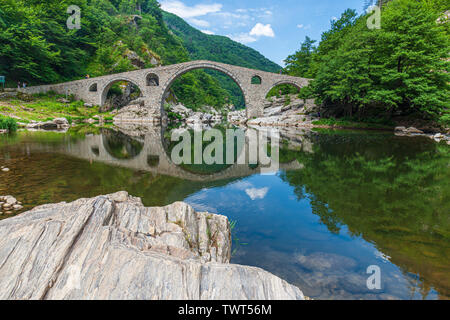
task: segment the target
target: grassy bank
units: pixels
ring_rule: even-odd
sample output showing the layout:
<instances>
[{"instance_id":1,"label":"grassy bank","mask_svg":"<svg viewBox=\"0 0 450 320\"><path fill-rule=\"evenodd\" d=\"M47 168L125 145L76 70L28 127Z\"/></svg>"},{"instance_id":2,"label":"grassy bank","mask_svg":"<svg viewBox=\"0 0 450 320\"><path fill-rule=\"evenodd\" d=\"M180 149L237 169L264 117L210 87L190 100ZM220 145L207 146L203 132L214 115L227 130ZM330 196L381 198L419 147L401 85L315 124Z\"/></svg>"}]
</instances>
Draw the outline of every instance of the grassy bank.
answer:
<instances>
[{"instance_id":1,"label":"grassy bank","mask_svg":"<svg viewBox=\"0 0 450 320\"><path fill-rule=\"evenodd\" d=\"M340 119L330 118L325 118L315 121L313 121L312 124L317 127L335 128L352 129L357 129L390 130L394 130L396 124L393 122L388 120L374 119L369 119L357 121L352 119L344 118Z\"/></svg>"},{"instance_id":2,"label":"grassy bank","mask_svg":"<svg viewBox=\"0 0 450 320\"><path fill-rule=\"evenodd\" d=\"M19 94L17 97L5 98L0 99L0 117L8 117L16 119L18 122L27 123L34 121L49 121L58 118L64 118L68 119L69 123L82 121L100 115L104 117L111 117L110 113L101 113L98 106L86 107L83 101L66 100L64 96L53 94L45 94L27 95Z\"/></svg>"},{"instance_id":3,"label":"grassy bank","mask_svg":"<svg viewBox=\"0 0 450 320\"><path fill-rule=\"evenodd\" d=\"M17 124L16 120L10 117L5 117L0 115L0 130L8 130L9 132L13 132L17 130Z\"/></svg>"}]
</instances>

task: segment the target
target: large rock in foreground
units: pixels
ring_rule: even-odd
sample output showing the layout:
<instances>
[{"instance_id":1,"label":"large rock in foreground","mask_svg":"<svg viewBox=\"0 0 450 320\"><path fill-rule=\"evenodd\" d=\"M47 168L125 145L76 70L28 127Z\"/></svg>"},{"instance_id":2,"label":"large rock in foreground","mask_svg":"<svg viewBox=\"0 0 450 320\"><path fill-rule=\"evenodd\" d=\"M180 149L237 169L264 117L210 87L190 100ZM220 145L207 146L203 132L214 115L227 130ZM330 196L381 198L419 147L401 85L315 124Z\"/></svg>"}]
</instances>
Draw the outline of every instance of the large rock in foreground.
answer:
<instances>
[{"instance_id":1,"label":"large rock in foreground","mask_svg":"<svg viewBox=\"0 0 450 320\"><path fill-rule=\"evenodd\" d=\"M226 217L207 213L197 213L186 203L178 203L162 208L145 208L139 199L131 197L124 191L115 194L88 199L81 199L69 204L64 203L41 206L15 217L0 221L0 299L304 299L302 292L296 287L265 271L258 268L229 264L231 245L229 222Z\"/></svg>"}]
</instances>

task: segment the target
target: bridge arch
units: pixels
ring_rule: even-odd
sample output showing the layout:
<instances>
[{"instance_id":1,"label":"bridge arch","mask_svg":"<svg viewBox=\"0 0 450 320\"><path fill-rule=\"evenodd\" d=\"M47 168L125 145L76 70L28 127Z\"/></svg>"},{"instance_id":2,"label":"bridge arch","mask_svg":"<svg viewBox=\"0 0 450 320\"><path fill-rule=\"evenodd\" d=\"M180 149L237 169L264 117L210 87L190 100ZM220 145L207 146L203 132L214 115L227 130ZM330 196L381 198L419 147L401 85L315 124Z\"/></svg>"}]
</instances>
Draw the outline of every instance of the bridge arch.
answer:
<instances>
[{"instance_id":1,"label":"bridge arch","mask_svg":"<svg viewBox=\"0 0 450 320\"><path fill-rule=\"evenodd\" d=\"M281 80L277 82L276 82L270 86L268 90L267 89L263 97L267 97L267 96L272 89L280 85L291 85L299 89L299 90L304 86L294 81L290 80Z\"/></svg>"},{"instance_id":2,"label":"bridge arch","mask_svg":"<svg viewBox=\"0 0 450 320\"><path fill-rule=\"evenodd\" d=\"M232 72L232 71L225 68L218 64L211 62L206 63L195 63L184 65L173 74L169 78L162 86L162 93L158 99L161 103L160 107L162 113L164 108L164 102L169 90L174 82L181 76L191 71L201 69L208 69L217 71L221 72L229 77L237 84L241 91L243 95L245 101L245 105L248 106L248 95L246 89L245 91L246 86L240 81L239 77Z\"/></svg>"},{"instance_id":3,"label":"bridge arch","mask_svg":"<svg viewBox=\"0 0 450 320\"><path fill-rule=\"evenodd\" d=\"M140 85L138 81L125 77L116 77L105 83L100 91L101 92L100 101L100 106L104 105L106 101L108 92L111 87L116 83L122 81L128 82L131 83L137 87L138 87L142 95L145 93L144 88Z\"/></svg>"}]
</instances>

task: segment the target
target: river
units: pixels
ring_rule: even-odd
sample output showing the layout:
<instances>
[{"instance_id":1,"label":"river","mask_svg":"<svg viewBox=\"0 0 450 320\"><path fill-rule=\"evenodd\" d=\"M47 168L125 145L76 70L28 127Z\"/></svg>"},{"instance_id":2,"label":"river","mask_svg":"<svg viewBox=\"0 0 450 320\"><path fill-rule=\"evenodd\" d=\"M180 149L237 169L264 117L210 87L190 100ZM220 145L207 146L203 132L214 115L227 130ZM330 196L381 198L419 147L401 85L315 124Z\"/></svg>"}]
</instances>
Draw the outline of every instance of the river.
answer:
<instances>
[{"instance_id":1,"label":"river","mask_svg":"<svg viewBox=\"0 0 450 320\"><path fill-rule=\"evenodd\" d=\"M125 190L141 198L145 206L160 206L183 200L198 210L226 215L233 223L233 250L232 263L261 267L298 286L306 295L315 299L450 299L450 147L424 137L397 137L391 133L377 132L317 130L281 130L280 170L269 174L259 172L257 165L217 166L207 170L205 166L177 166L170 162L168 133L160 128L100 129L92 126L73 128L66 133L20 131L14 134L0 136L0 165L9 167L10 172L0 172L0 195L13 195L28 209L41 204L67 201ZM369 288L367 281L372 274L367 271L373 266L379 267L381 288ZM2 214L0 219L6 219L11 215Z\"/></svg>"}]
</instances>

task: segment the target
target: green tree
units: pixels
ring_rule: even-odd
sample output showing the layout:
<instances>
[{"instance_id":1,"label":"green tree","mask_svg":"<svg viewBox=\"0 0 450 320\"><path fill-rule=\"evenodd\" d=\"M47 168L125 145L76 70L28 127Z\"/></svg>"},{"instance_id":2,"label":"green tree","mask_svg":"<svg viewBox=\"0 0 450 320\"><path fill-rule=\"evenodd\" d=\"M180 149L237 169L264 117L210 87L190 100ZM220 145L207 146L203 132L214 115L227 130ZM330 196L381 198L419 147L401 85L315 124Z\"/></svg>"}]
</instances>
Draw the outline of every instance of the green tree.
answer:
<instances>
[{"instance_id":1,"label":"green tree","mask_svg":"<svg viewBox=\"0 0 450 320\"><path fill-rule=\"evenodd\" d=\"M315 50L314 44L316 41L306 36L305 41L301 45L301 49L294 54L287 57L288 58L284 61L286 65L285 70L288 74L295 76L302 77L307 77L307 78L312 76L311 71L311 66L313 54Z\"/></svg>"},{"instance_id":2,"label":"green tree","mask_svg":"<svg viewBox=\"0 0 450 320\"><path fill-rule=\"evenodd\" d=\"M318 97L318 103L323 103L325 108L332 111L337 116L351 116L357 113L359 117L378 115L389 117L395 112L404 115L416 116L429 119L440 119L449 123L449 84L450 80L448 55L450 51L449 22L443 19L438 23L438 18L442 16L445 0L395 0L382 4L381 29L370 30L366 25L368 15L364 14L358 17L354 10L347 9L338 20L331 22L331 29L323 34L319 45L313 54L308 72L315 78L311 85L313 91ZM290 56L288 73L296 75L296 69L290 66L304 66L305 58L301 55Z\"/></svg>"}]
</instances>

